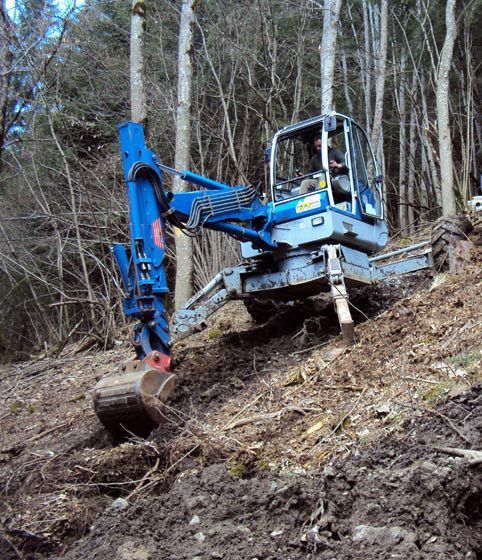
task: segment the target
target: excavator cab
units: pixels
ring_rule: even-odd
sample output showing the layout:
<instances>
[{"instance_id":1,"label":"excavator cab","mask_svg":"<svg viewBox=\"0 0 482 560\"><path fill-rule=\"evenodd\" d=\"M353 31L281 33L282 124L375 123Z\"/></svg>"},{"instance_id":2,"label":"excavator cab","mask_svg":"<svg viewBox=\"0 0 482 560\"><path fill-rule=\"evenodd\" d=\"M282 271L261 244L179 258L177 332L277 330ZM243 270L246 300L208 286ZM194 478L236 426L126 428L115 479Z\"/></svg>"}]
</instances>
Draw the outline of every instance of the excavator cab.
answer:
<instances>
[{"instance_id":1,"label":"excavator cab","mask_svg":"<svg viewBox=\"0 0 482 560\"><path fill-rule=\"evenodd\" d=\"M328 116L320 116L298 124L281 129L274 137L271 150L270 175L272 198L275 207L293 199L312 197L312 202L319 201L319 208L325 209L329 207L336 208L363 219L365 217L379 220L383 220L382 183L371 147L365 132L350 118L340 114L333 114Z\"/></svg>"},{"instance_id":2,"label":"excavator cab","mask_svg":"<svg viewBox=\"0 0 482 560\"><path fill-rule=\"evenodd\" d=\"M367 136L364 130L349 117L338 113L315 117L297 124L282 128L274 135L269 153L271 201L268 205L272 218L271 240L278 245L279 250L270 251L271 255L279 252L283 259L285 251L316 248L325 243L339 243L368 255L383 249L388 239L387 229L383 219L382 179ZM264 250L256 249L249 243L242 243L241 250L243 257L250 258L267 254Z\"/></svg>"}]
</instances>

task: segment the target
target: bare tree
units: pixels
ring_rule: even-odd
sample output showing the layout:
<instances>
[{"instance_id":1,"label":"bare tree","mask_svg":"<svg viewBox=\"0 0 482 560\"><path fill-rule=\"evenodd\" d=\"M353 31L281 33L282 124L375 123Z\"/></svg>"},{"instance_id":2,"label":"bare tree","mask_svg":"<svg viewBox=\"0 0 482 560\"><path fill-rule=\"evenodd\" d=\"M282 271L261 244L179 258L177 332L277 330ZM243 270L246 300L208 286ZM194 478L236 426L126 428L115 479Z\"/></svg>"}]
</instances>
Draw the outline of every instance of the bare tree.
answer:
<instances>
[{"instance_id":1,"label":"bare tree","mask_svg":"<svg viewBox=\"0 0 482 560\"><path fill-rule=\"evenodd\" d=\"M333 95L334 67L336 51L336 43L339 20L339 15L341 4L341 0L325 0L324 5L324 13L322 38L320 48L320 64L321 86L321 114L325 114L333 109Z\"/></svg>"},{"instance_id":2,"label":"bare tree","mask_svg":"<svg viewBox=\"0 0 482 560\"><path fill-rule=\"evenodd\" d=\"M193 44L193 25L195 20L194 9L196 0L183 0L181 11L178 50L178 96L176 130L175 167L182 170L190 167L191 122L192 100L192 66ZM193 247L191 238L184 235L176 235L176 271L175 304L177 309L192 295L193 283ZM175 177L173 181L174 191L179 192L186 190L187 186L180 178Z\"/></svg>"},{"instance_id":3,"label":"bare tree","mask_svg":"<svg viewBox=\"0 0 482 560\"><path fill-rule=\"evenodd\" d=\"M110 328L106 324L118 325L121 306L113 288L117 279L108 256L111 242L126 242L128 222L118 168L115 125L132 111L132 119L145 124L146 113L143 99L147 92L150 137L162 159L182 169L187 167L226 184L268 182L259 147L281 126L301 120L320 111L320 69L323 75L324 113L338 102L364 122L370 137L375 138L380 126L378 149L383 143L388 192L388 218L397 217L408 235L412 221L433 218L441 205L440 169L447 163L447 151L437 137L443 130L443 111L437 112L435 90L451 75L450 99L445 89L443 103L450 102L451 158L460 173L453 175L456 193L476 183L482 160L482 82L480 78L477 3L460 5L459 40L453 47L452 75L445 65L448 51L441 52L446 31L439 3L426 0L390 4L383 0L308 0L297 3L268 0L202 3L202 28L195 28L197 52L193 61L192 34L188 26L178 35L181 6L184 10L183 23L192 19L193 2L149 2L148 57L143 57L141 44L147 2L83 2L72 17L61 14L60 3L31 0L16 3L17 15L6 11L6 0L0 0L0 131L3 135L2 172L0 194L0 267L7 278L0 290L0 304L8 309L7 330L37 345L86 336L104 337ZM239 261L238 242L207 230L196 241L191 254L189 239L178 241L178 302L189 297L192 275L194 287L202 285L221 268ZM393 28L386 58L386 79L382 88L385 5ZM337 9L348 33L334 35ZM322 40L333 47L319 46L324 63L312 51ZM177 98L178 148L173 135L164 131L175 129ZM129 65L129 20L131 16L132 59ZM131 104L125 85L132 70ZM320 15L324 9L325 33L320 37ZM142 63L153 79L142 82ZM197 76L192 85L192 115L189 89L191 72ZM187 286L187 295L180 295L179 282ZM172 250L167 265L173 266L175 254ZM393 77L394 86L388 93L387 82ZM175 82L179 70L179 94ZM453 11L454 0L446 7Z\"/></svg>"},{"instance_id":4,"label":"bare tree","mask_svg":"<svg viewBox=\"0 0 482 560\"><path fill-rule=\"evenodd\" d=\"M454 190L452 146L449 113L449 73L452 62L453 50L456 33L455 6L456 0L448 0L446 7L446 35L440 58L437 77L436 100L438 123L439 150L441 177L442 199L442 207L443 215L452 215L456 213L456 202Z\"/></svg>"},{"instance_id":5,"label":"bare tree","mask_svg":"<svg viewBox=\"0 0 482 560\"><path fill-rule=\"evenodd\" d=\"M371 142L374 150L380 157L381 147L379 143L381 135L382 125L383 103L385 86L387 54L388 24L388 0L382 0L381 5L381 10L379 44L379 58L376 70L376 92L375 107L372 130L371 131Z\"/></svg>"},{"instance_id":6,"label":"bare tree","mask_svg":"<svg viewBox=\"0 0 482 560\"><path fill-rule=\"evenodd\" d=\"M407 197L406 168L406 105L406 80L405 76L406 62L405 55L402 54L400 62L400 75L397 100L398 102L399 124L399 185L398 183L399 193L398 202L399 206L398 210L400 231L403 232L407 227L408 222L406 201Z\"/></svg>"},{"instance_id":7,"label":"bare tree","mask_svg":"<svg viewBox=\"0 0 482 560\"><path fill-rule=\"evenodd\" d=\"M364 42L364 59L362 68L364 85L365 87L365 113L366 129L368 133L370 133L372 121L371 114L372 116L371 99L371 78L372 56L372 52L370 46L370 24L368 15L367 0L362 0L363 16Z\"/></svg>"},{"instance_id":8,"label":"bare tree","mask_svg":"<svg viewBox=\"0 0 482 560\"><path fill-rule=\"evenodd\" d=\"M147 8L145 0L132 0L131 26L130 45L130 73L131 95L131 117L133 121L143 124L144 128L147 129L147 99L145 85L145 61L144 52L146 21L146 14Z\"/></svg>"},{"instance_id":9,"label":"bare tree","mask_svg":"<svg viewBox=\"0 0 482 560\"><path fill-rule=\"evenodd\" d=\"M11 37L11 23L7 13L6 5L6 1L2 0L0 4L0 169L1 171L2 152L5 140L7 128L6 118L7 114L7 108L9 97L9 89L11 78L11 69L13 58L11 47L12 42Z\"/></svg>"}]
</instances>

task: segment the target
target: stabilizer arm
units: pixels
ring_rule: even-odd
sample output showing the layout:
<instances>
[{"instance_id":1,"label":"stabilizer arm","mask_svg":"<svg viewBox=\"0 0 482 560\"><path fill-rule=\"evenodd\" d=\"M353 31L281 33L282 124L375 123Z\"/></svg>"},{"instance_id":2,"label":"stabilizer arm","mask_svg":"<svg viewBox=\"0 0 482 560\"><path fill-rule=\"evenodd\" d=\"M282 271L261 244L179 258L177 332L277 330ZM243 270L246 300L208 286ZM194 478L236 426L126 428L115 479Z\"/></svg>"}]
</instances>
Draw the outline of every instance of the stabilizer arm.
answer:
<instances>
[{"instance_id":1,"label":"stabilizer arm","mask_svg":"<svg viewBox=\"0 0 482 560\"><path fill-rule=\"evenodd\" d=\"M219 273L202 289L197 293L181 308L172 316L171 323L172 342L174 343L196 332L203 330L206 326L205 322L207 318L231 300L242 298L242 292L241 275L244 271L243 265L233 268L227 268Z\"/></svg>"}]
</instances>

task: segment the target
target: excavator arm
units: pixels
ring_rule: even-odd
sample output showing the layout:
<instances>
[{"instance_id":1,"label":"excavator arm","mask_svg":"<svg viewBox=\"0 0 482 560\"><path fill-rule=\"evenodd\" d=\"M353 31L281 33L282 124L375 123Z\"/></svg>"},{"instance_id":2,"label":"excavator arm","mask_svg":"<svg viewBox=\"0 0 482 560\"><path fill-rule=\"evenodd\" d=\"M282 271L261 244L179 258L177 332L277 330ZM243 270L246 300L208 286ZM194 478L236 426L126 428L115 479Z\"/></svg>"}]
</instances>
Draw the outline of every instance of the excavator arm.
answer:
<instances>
[{"instance_id":1,"label":"excavator arm","mask_svg":"<svg viewBox=\"0 0 482 560\"><path fill-rule=\"evenodd\" d=\"M120 139L129 206L131 242L129 258L123 245L115 245L114 252L126 290L125 313L140 320L135 330L133 341L138 359L142 360L154 351L169 355L170 342L168 320L165 308L165 297L169 290L166 281L164 265L166 239L165 230L167 221L188 234L195 235L202 227L224 232L244 242L251 242L254 248L262 250L277 248L277 244L271 240L272 215L270 209L261 203L254 188L239 186L231 187L187 171L180 172L159 163L155 154L146 148L142 126L135 123L127 123L120 126ZM199 191L176 193L167 192L163 189L162 172L177 174L185 181L204 189Z\"/></svg>"},{"instance_id":2,"label":"excavator arm","mask_svg":"<svg viewBox=\"0 0 482 560\"><path fill-rule=\"evenodd\" d=\"M195 234L203 227L225 232L241 241L252 243L253 248L263 250L276 248L277 244L271 240L272 217L270 209L260 202L256 190L251 187L237 186L232 187L200 176L188 171L180 172L159 163L155 154L146 147L142 125L134 123L125 123L119 127L123 166L129 206L131 243L129 254L123 245L115 245L113 250L122 278L125 292L124 309L126 314L139 320L132 333L132 341L136 354L136 360L121 364L117 374L103 379L97 384L94 393L94 406L99 419L114 433L131 432L143 435L162 420L162 403L169 395L174 385L174 377L170 370L170 354L171 340L165 299L169 291L165 276L166 221L189 234ZM163 172L173 173L203 190L173 194L164 190L162 180Z\"/></svg>"}]
</instances>

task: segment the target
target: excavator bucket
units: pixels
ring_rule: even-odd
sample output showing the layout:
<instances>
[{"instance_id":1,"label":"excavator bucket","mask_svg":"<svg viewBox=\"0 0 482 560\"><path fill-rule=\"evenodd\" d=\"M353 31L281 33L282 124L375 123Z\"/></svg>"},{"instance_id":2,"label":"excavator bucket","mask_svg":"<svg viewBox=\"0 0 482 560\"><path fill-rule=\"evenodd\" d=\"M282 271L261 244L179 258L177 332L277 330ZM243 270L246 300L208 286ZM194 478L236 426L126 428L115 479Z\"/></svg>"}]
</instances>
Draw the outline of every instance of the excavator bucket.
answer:
<instances>
[{"instance_id":1,"label":"excavator bucket","mask_svg":"<svg viewBox=\"0 0 482 560\"><path fill-rule=\"evenodd\" d=\"M121 365L119 375L105 377L98 382L94 389L93 401L96 414L101 421L112 434L119 437L133 435L147 437L153 428L166 419L163 413L163 404L168 398L175 384L175 376L171 373L153 366L145 360L141 361L137 360Z\"/></svg>"}]
</instances>

